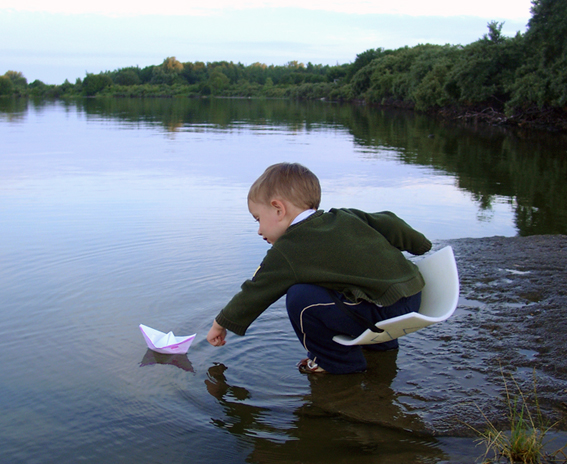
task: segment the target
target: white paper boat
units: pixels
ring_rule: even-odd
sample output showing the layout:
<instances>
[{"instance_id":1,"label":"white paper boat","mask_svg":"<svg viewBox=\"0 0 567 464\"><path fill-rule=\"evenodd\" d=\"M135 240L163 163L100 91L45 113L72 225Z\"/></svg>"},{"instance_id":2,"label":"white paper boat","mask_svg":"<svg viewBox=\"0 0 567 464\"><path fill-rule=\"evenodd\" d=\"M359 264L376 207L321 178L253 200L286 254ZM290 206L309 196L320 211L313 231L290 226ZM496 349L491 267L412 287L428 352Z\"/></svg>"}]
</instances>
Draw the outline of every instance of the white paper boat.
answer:
<instances>
[{"instance_id":1,"label":"white paper boat","mask_svg":"<svg viewBox=\"0 0 567 464\"><path fill-rule=\"evenodd\" d=\"M196 335L196 334L188 336L174 336L173 332L165 333L141 324L139 325L140 329L149 349L150 349L159 353L168 354L186 354L189 348Z\"/></svg>"}]
</instances>

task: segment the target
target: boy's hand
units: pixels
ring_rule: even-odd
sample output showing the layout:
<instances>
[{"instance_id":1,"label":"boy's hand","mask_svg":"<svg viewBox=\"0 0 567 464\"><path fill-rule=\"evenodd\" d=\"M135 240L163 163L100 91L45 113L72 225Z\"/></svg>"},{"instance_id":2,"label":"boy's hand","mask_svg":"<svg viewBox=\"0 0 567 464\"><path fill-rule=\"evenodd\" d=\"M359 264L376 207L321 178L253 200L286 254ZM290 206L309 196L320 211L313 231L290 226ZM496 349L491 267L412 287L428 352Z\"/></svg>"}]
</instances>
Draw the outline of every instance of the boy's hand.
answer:
<instances>
[{"instance_id":1,"label":"boy's hand","mask_svg":"<svg viewBox=\"0 0 567 464\"><path fill-rule=\"evenodd\" d=\"M215 319L212 326L207 335L207 340L211 345L216 346L221 346L225 345L226 341L225 339L227 334L226 329L218 324Z\"/></svg>"}]
</instances>

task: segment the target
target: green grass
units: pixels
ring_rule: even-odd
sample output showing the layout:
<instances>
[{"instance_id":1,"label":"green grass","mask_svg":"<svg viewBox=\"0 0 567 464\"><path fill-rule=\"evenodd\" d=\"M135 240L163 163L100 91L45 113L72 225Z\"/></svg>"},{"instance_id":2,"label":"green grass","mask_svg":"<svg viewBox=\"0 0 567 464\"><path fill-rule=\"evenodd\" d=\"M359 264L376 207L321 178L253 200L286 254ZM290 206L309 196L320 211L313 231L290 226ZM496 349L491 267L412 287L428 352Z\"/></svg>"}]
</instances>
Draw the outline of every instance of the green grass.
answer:
<instances>
[{"instance_id":1,"label":"green grass","mask_svg":"<svg viewBox=\"0 0 567 464\"><path fill-rule=\"evenodd\" d=\"M510 429L506 431L500 430L489 420L483 412L479 410L487 424L485 430L480 431L469 425L479 436L477 442L484 445L486 449L485 454L481 458L483 463L499 463L503 462L529 464L567 463L567 456L564 451L566 445L552 453L548 453L543 449L551 442L545 437L558 423L549 425L542 415L537 398L536 377L534 369L533 394L533 401L530 409L526 397L511 374L510 378L518 393L512 396L504 374L502 373L506 396L506 402L508 411L507 418Z\"/></svg>"}]
</instances>

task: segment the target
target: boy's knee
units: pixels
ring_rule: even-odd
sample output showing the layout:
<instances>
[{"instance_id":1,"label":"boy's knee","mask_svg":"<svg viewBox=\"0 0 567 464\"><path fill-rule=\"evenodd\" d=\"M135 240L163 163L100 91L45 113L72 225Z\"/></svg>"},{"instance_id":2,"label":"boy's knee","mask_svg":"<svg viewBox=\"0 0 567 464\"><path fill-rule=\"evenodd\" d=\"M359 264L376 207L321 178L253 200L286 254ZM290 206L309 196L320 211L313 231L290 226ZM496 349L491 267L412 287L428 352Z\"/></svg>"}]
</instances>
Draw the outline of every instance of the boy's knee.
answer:
<instances>
[{"instance_id":1,"label":"boy's knee","mask_svg":"<svg viewBox=\"0 0 567 464\"><path fill-rule=\"evenodd\" d=\"M326 295L326 291L321 287L311 284L295 284L288 289L286 296L286 307L289 315L300 313L304 308L314 303L320 302Z\"/></svg>"}]
</instances>

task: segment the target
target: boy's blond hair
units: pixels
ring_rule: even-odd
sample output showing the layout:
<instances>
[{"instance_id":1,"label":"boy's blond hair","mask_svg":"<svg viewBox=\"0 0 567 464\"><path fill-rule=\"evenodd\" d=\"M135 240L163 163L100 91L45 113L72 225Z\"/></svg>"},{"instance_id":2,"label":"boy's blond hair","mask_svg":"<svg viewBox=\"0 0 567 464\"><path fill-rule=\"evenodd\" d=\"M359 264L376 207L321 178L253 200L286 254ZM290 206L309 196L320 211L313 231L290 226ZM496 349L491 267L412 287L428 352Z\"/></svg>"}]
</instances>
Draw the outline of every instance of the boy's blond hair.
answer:
<instances>
[{"instance_id":1,"label":"boy's blond hair","mask_svg":"<svg viewBox=\"0 0 567 464\"><path fill-rule=\"evenodd\" d=\"M257 203L269 204L274 199L283 199L289 201L298 208L313 209L318 209L321 199L321 190L318 178L307 168L297 163L279 163L268 167L265 171L252 185L249 191L248 200Z\"/></svg>"}]
</instances>

